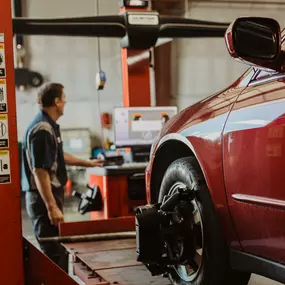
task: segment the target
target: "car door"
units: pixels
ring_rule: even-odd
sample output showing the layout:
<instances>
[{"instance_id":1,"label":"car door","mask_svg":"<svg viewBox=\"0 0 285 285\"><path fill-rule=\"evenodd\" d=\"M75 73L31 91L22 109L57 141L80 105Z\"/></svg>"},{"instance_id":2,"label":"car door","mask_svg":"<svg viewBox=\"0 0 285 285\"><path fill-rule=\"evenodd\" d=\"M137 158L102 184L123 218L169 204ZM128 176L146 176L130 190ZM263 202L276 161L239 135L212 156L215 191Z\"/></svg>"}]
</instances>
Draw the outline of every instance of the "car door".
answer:
<instances>
[{"instance_id":1,"label":"car door","mask_svg":"<svg viewBox=\"0 0 285 285\"><path fill-rule=\"evenodd\" d=\"M224 161L224 171L225 183L230 211L234 225L241 243L246 252L285 263L285 144L285 74L270 73L265 71L259 71L249 85L238 98L228 118L224 131L223 143Z\"/></svg>"}]
</instances>

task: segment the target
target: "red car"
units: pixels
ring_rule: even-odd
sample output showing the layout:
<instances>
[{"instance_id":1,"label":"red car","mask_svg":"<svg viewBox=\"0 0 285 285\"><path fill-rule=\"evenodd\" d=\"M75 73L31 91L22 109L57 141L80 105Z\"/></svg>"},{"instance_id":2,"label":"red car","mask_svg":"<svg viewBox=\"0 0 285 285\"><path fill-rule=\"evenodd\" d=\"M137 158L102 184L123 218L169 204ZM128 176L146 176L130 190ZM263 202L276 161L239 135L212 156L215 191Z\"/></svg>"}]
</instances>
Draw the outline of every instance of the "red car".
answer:
<instances>
[{"instance_id":1,"label":"red car","mask_svg":"<svg viewBox=\"0 0 285 285\"><path fill-rule=\"evenodd\" d=\"M285 283L285 72L285 44L278 23L273 19L253 17L247 18L243 17L238 19L229 26L225 35L226 44L230 55L235 59L250 65L249 69L229 87L182 111L167 122L156 141L152 147L150 161L146 171L146 180L148 205L139 208L137 212L137 259L145 264L153 275L163 275L169 277L173 284L218 285L247 285L252 272Z\"/></svg>"}]
</instances>

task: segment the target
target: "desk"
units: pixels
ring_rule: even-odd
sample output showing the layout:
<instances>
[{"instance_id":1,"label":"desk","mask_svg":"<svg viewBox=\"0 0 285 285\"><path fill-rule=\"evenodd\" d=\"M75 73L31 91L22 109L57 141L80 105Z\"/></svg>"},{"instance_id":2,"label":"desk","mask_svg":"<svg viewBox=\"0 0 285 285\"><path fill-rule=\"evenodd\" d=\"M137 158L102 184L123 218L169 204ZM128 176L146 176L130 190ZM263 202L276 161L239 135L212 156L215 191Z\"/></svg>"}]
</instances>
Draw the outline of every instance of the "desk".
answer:
<instances>
[{"instance_id":1,"label":"desk","mask_svg":"<svg viewBox=\"0 0 285 285\"><path fill-rule=\"evenodd\" d=\"M91 212L91 220L105 219L126 216L134 215L136 207L142 205L146 204L145 181L144 174L147 163L129 163L119 166L112 166L98 167L87 169L87 173L89 178L89 186L96 185L99 187L103 201L103 208L101 211Z\"/></svg>"}]
</instances>

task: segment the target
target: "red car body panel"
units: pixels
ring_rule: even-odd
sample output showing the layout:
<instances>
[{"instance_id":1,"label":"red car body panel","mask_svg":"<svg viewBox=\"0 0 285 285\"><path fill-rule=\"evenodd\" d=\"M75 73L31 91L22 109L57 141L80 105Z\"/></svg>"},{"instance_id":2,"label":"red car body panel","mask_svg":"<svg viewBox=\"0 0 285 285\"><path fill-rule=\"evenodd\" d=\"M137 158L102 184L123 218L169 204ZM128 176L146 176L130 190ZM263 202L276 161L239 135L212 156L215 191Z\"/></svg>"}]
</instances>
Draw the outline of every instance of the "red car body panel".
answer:
<instances>
[{"instance_id":1,"label":"red car body panel","mask_svg":"<svg viewBox=\"0 0 285 285\"><path fill-rule=\"evenodd\" d=\"M162 131L152 151L150 162L146 170L146 179L148 203L150 203L151 191L150 183L153 163L156 154L162 144L169 139L176 139L182 141L190 147L199 162L203 172L228 243L234 249L241 250L281 262L285 262L285 194L285 76L278 79L274 78L264 83L259 83L253 86L247 86L255 71L251 68L228 88L184 110L169 121Z\"/></svg>"},{"instance_id":2,"label":"red car body panel","mask_svg":"<svg viewBox=\"0 0 285 285\"><path fill-rule=\"evenodd\" d=\"M241 243L245 251L274 260L285 263L285 166L285 75L279 77L254 86L249 86L239 97L227 121L224 133L224 172L230 210Z\"/></svg>"}]
</instances>

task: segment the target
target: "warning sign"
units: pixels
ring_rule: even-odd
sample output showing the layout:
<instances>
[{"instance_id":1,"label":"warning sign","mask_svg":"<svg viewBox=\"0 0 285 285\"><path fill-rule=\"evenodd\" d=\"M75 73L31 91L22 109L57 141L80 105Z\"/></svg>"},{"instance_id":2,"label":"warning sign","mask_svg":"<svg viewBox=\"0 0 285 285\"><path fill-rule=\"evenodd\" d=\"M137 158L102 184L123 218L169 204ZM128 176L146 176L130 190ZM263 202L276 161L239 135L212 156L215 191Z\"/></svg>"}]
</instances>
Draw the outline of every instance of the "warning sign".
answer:
<instances>
[{"instance_id":1,"label":"warning sign","mask_svg":"<svg viewBox=\"0 0 285 285\"><path fill-rule=\"evenodd\" d=\"M9 146L8 129L8 118L6 114L2 114L1 116L0 114L0 148L8 148Z\"/></svg>"},{"instance_id":2,"label":"warning sign","mask_svg":"<svg viewBox=\"0 0 285 285\"><path fill-rule=\"evenodd\" d=\"M0 78L2 78L6 76L6 71L5 56L5 48L4 44L0 43Z\"/></svg>"},{"instance_id":3,"label":"warning sign","mask_svg":"<svg viewBox=\"0 0 285 285\"><path fill-rule=\"evenodd\" d=\"M3 150L1 151L0 152L0 184L4 184L11 183L11 178L10 161L10 155L8 150Z\"/></svg>"},{"instance_id":4,"label":"warning sign","mask_svg":"<svg viewBox=\"0 0 285 285\"><path fill-rule=\"evenodd\" d=\"M0 113L5 112L7 112L8 108L7 107L7 97L6 80L4 79L0 79Z\"/></svg>"},{"instance_id":5,"label":"warning sign","mask_svg":"<svg viewBox=\"0 0 285 285\"><path fill-rule=\"evenodd\" d=\"M4 33L0 33L0 43L4 43Z\"/></svg>"}]
</instances>

